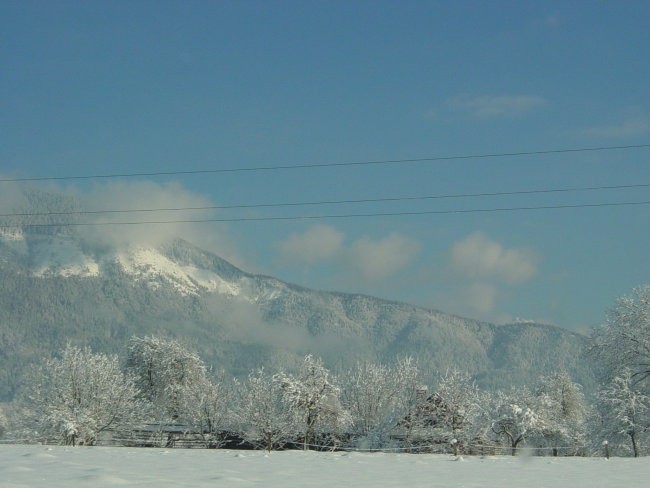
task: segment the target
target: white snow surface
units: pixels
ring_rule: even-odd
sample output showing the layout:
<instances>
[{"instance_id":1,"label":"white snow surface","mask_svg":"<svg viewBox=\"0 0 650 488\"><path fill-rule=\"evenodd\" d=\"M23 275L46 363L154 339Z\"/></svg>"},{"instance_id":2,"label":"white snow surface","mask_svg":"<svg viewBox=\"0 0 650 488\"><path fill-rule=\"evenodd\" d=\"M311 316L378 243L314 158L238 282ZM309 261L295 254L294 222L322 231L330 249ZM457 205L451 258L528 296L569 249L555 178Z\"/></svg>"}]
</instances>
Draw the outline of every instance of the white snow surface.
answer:
<instances>
[{"instance_id":1,"label":"white snow surface","mask_svg":"<svg viewBox=\"0 0 650 488\"><path fill-rule=\"evenodd\" d=\"M0 230L0 239L8 241L24 241L24 233L22 228L1 227Z\"/></svg>"},{"instance_id":2,"label":"white snow surface","mask_svg":"<svg viewBox=\"0 0 650 488\"><path fill-rule=\"evenodd\" d=\"M20 255L26 255L28 250L23 230L19 228L0 228L0 242L6 246L14 252L18 253Z\"/></svg>"},{"instance_id":3,"label":"white snow surface","mask_svg":"<svg viewBox=\"0 0 650 488\"><path fill-rule=\"evenodd\" d=\"M133 246L121 248L98 258L84 252L76 241L68 237L55 237L38 241L28 247L21 231L11 232L2 230L0 237L3 243L15 252L30 256L32 274L37 277L54 276L70 277L74 276L87 277L96 277L101 275L106 262L117 262L125 273L131 275L135 280L147 282L154 290L164 284L170 284L178 292L183 295L198 295L205 292L214 293L233 297L242 295L241 284L227 281L211 270L203 269L190 265L184 265L171 260L156 248Z\"/></svg>"},{"instance_id":4,"label":"white snow surface","mask_svg":"<svg viewBox=\"0 0 650 488\"><path fill-rule=\"evenodd\" d=\"M0 445L0 488L30 487L71 488L86 486L109 487L118 486L185 487L246 487L257 486L266 488L349 487L403 487L407 488L432 487L501 487L505 486L570 488L583 487L615 487L636 488L647 487L650 479L650 458L559 458L537 457L461 457L421 454L355 453L330 453L291 451L266 453L261 451L202 450L108 447L67 447Z\"/></svg>"},{"instance_id":5,"label":"white snow surface","mask_svg":"<svg viewBox=\"0 0 650 488\"><path fill-rule=\"evenodd\" d=\"M192 266L184 266L177 263L168 258L154 248L131 248L126 252L120 252L117 256L118 261L125 272L132 275L137 279L147 281L154 287L158 286L160 276L171 284L180 293L184 295L198 294L201 290L233 296L238 296L240 291L237 285L224 280L214 272Z\"/></svg>"}]
</instances>

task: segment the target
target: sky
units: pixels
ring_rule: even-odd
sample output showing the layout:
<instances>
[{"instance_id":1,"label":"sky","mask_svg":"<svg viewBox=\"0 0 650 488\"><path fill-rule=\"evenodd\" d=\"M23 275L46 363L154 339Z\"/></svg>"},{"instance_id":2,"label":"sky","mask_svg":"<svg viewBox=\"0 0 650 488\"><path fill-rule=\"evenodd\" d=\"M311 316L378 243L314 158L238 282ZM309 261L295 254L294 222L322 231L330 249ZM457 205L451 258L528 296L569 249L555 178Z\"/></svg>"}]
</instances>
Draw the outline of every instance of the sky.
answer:
<instances>
[{"instance_id":1,"label":"sky","mask_svg":"<svg viewBox=\"0 0 650 488\"><path fill-rule=\"evenodd\" d=\"M81 196L94 211L212 206L239 208L87 216L89 221L260 219L184 224L149 224L110 227L112 236L133 240L181 234L245 269L316 289L362 293L498 323L532 319L582 332L601 323L616 298L649 281L650 204L603 206L611 203L650 202L650 117L650 4L645 1L608 2L502 1L489 2L375 1L58 1L0 0L0 172L3 209L13 209L8 194L29 184ZM42 181L6 181L45 177L59 179ZM110 178L64 178L137 174ZM493 210L543 206L536 210ZM349 164L399 160L385 164Z\"/></svg>"}]
</instances>

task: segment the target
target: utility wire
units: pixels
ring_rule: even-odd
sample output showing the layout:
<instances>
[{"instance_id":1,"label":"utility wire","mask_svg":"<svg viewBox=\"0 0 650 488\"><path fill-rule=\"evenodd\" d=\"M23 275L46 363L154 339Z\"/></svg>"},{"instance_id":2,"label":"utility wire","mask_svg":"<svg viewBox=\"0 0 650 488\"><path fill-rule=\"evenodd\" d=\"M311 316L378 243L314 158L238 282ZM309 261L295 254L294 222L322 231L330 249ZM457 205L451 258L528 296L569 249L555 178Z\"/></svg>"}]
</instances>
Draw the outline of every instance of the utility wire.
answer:
<instances>
[{"instance_id":1,"label":"utility wire","mask_svg":"<svg viewBox=\"0 0 650 488\"><path fill-rule=\"evenodd\" d=\"M481 159L505 157L517 157L541 155L592 152L649 148L650 144L639 144L635 145L555 149L499 153L488 153L468 155L459 155L402 159L375 160L331 163L314 163L308 162L291 165L279 165L236 168L205 169L201 170L182 170L158 172L124 173L87 175L51 176L16 178L6 178L0 179L0 183L15 182L23 182L100 179L139 177L190 175L266 171L343 167L415 163L475 159Z\"/></svg>"},{"instance_id":2,"label":"utility wire","mask_svg":"<svg viewBox=\"0 0 650 488\"><path fill-rule=\"evenodd\" d=\"M317 215L261 217L223 218L192 219L136 221L98 222L73 222L36 224L30 223L16 224L0 224L0 228L37 227L65 227L130 225L165 224L192 223L210 223L280 221L313 220L355 218L386 217L459 214L508 212L542 210L593 208L631 206L650 205L650 201L637 201L635 202L620 202L585 204L570 204L535 206L509 207L478 209L462 209L448 210L414 211L372 213L360 213Z\"/></svg>"},{"instance_id":3,"label":"utility wire","mask_svg":"<svg viewBox=\"0 0 650 488\"><path fill-rule=\"evenodd\" d=\"M626 189L650 187L650 183L641 183L637 184L596 186L527 190L495 192L448 194L421 196L410 196L362 199L316 201L300 202L222 205L185 207L125 209L62 211L31 213L14 213L0 214L3 218L14 217L53 216L135 213L173 211L221 210L240 209L267 208L311 206L369 203L393 202L444 199L454 199L476 197L486 197L543 194Z\"/></svg>"}]
</instances>

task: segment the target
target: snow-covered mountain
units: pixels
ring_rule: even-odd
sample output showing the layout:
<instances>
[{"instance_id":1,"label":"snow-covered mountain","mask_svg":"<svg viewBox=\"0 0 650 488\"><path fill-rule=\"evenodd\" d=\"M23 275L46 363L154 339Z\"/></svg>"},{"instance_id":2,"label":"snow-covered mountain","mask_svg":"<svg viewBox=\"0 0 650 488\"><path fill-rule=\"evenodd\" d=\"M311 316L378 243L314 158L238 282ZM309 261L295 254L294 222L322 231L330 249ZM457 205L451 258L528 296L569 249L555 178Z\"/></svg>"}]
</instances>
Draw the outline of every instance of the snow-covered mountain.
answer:
<instances>
[{"instance_id":1,"label":"snow-covered mountain","mask_svg":"<svg viewBox=\"0 0 650 488\"><path fill-rule=\"evenodd\" d=\"M0 227L0 364L0 398L13 395L25 365L59 350L66 342L91 345L94 349L121 353L131 335L160 334L179 337L197 349L208 363L238 375L265 364L268 368L291 367L307 353L319 354L334 370L348 367L360 360L390 361L404 355L413 355L434 375L453 366L466 368L486 387L517 383L532 383L540 373L566 368L582 383L592 382L589 363L582 355L585 338L556 327L524 322L501 327L407 304L360 295L317 291L290 284L274 278L246 273L219 257L179 239L158 246L128 245L89 246L73 232L47 232Z\"/></svg>"}]
</instances>

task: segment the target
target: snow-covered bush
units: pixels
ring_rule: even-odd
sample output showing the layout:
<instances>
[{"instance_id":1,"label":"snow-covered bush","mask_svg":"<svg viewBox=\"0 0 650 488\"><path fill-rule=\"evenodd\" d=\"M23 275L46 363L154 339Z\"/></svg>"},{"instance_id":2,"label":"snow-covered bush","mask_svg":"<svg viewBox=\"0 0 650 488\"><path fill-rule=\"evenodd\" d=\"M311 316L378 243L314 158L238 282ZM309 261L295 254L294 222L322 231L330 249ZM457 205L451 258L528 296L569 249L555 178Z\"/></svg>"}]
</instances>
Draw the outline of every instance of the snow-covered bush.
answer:
<instances>
[{"instance_id":1,"label":"snow-covered bush","mask_svg":"<svg viewBox=\"0 0 650 488\"><path fill-rule=\"evenodd\" d=\"M80 348L68 345L58 359L45 360L40 366L32 368L26 376L27 384L19 400L23 433L29 440L70 444L94 445L102 431L129 431L138 423L145 409L143 403L138 400L138 391L133 381L121 371L117 356L90 352L90 348Z\"/></svg>"}]
</instances>

